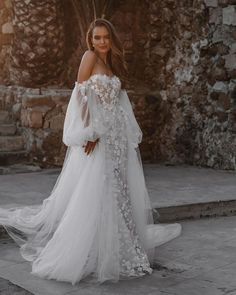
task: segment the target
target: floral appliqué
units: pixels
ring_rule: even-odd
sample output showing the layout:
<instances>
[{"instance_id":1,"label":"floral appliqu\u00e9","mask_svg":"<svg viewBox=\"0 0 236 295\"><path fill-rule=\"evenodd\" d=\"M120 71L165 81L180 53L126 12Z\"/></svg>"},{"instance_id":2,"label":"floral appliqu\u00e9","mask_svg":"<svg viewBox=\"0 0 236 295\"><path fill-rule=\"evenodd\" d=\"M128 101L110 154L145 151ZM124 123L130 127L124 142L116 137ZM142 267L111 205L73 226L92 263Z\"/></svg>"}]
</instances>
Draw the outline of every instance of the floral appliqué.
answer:
<instances>
[{"instance_id":1,"label":"floral appliqu\u00e9","mask_svg":"<svg viewBox=\"0 0 236 295\"><path fill-rule=\"evenodd\" d=\"M152 269L149 262L147 255L141 245L132 214L132 209L129 189L127 181L127 169L128 147L128 139L126 134L124 131L126 127L126 119L124 111L118 106L119 94L121 87L121 82L117 76L110 77L106 75L98 75L100 74L90 76L90 86L96 94L99 100L103 110L103 119L109 126L105 135L105 153L111 163L112 169L112 175L108 175L113 178L113 195L117 205L118 217L119 252L120 274L122 276L141 276L147 273L152 273ZM86 94L84 91L84 97Z\"/></svg>"}]
</instances>

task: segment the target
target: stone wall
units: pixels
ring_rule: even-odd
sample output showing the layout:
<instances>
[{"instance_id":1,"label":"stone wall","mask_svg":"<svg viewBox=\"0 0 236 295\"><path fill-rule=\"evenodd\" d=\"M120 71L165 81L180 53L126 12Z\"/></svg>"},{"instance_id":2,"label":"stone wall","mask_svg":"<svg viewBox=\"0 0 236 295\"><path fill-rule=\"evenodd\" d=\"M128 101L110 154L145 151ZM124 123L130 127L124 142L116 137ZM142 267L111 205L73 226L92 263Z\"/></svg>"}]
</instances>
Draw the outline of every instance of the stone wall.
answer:
<instances>
[{"instance_id":1,"label":"stone wall","mask_svg":"<svg viewBox=\"0 0 236 295\"><path fill-rule=\"evenodd\" d=\"M0 1L0 70L0 84L5 84L9 82L9 71L8 67L10 60L10 54L11 48L13 41L13 35L12 14L12 5L10 0L4 0Z\"/></svg>"},{"instance_id":2,"label":"stone wall","mask_svg":"<svg viewBox=\"0 0 236 295\"><path fill-rule=\"evenodd\" d=\"M204 11L207 13L208 23L206 27L207 33L203 39L193 48L193 54L195 51L195 64L192 74L191 92L179 97L179 109L183 116L183 125L179 126L176 135L176 140L178 144L176 151L184 153L187 161L192 164L203 165L216 168L227 169L236 169L236 115L236 103L236 34L236 1L220 1L205 0Z\"/></svg>"},{"instance_id":3,"label":"stone wall","mask_svg":"<svg viewBox=\"0 0 236 295\"><path fill-rule=\"evenodd\" d=\"M177 154L182 153L185 157L186 161L192 164L203 165L216 168L229 169L236 169L236 163L235 109L235 88L236 84L235 75L236 66L235 59L235 44L236 46L235 31L236 28L234 22L236 16L233 1L205 1L204 8L208 22L205 28L206 32L205 37L201 39L198 43L193 44L193 56L194 66L191 72L192 80L189 84L190 93L185 93L178 98L176 106L183 115L182 125L177 125L176 140L177 145L176 148ZM182 88L184 92L186 88Z\"/></svg>"},{"instance_id":4,"label":"stone wall","mask_svg":"<svg viewBox=\"0 0 236 295\"><path fill-rule=\"evenodd\" d=\"M144 140L141 146L142 155L145 160L158 161L164 161L170 164L181 163L186 163L224 169L236 169L235 101L236 91L236 40L235 36L236 4L235 0L213 1L177 1L169 0L167 1L144 1L137 11L132 13L125 4L114 17L114 22L117 22L118 28L122 28L121 19L126 30L126 35L122 32L127 41L132 81L132 99L135 104L135 112L144 133ZM146 14L140 14L143 10Z\"/></svg>"},{"instance_id":5,"label":"stone wall","mask_svg":"<svg viewBox=\"0 0 236 295\"><path fill-rule=\"evenodd\" d=\"M59 166L63 163L66 147L62 142L62 133L65 114L70 96L71 90L67 89L52 87L48 88L44 87L38 88L28 88L20 86L0 86L0 104L1 108L9 111L12 117L11 119L16 122L18 129L18 134L22 134L25 140L26 150L30 151L29 157L29 161L36 163L43 167ZM13 138L16 135L12 135Z\"/></svg>"},{"instance_id":6,"label":"stone wall","mask_svg":"<svg viewBox=\"0 0 236 295\"><path fill-rule=\"evenodd\" d=\"M14 36L9 67L10 73L10 80L11 84L24 85L22 86L35 87L42 85L51 85L55 83L63 70L64 62L64 49L65 45L64 34L64 24L63 20L64 16L60 1L54 0L43 0L39 1L25 0L11 0L12 4Z\"/></svg>"},{"instance_id":7,"label":"stone wall","mask_svg":"<svg viewBox=\"0 0 236 295\"><path fill-rule=\"evenodd\" d=\"M124 1L120 0L116 4L116 9L111 20L116 27L123 42L130 73L130 78L127 82L127 87L134 109L135 114L144 134L143 141L140 147L143 160L154 162L164 162L169 164L186 163L224 169L236 169L236 24L236 0L204 0ZM64 68L60 75L52 76L51 84L56 86L47 88L39 87L37 80L31 81L31 88L16 86L8 86L7 95L2 95L2 105L6 105L6 97L12 97L12 104L8 104L9 108L17 109L19 114L18 119L26 136L29 149L34 160L40 162L44 165L62 164L65 147L61 141L63 123L66 107L76 76L82 53L80 35L76 29L77 19L70 1L63 2L60 22L64 27L65 35L63 59ZM47 85L47 79L39 82L43 84ZM56 85L61 85L58 90ZM34 71L38 69L36 64Z\"/></svg>"}]
</instances>

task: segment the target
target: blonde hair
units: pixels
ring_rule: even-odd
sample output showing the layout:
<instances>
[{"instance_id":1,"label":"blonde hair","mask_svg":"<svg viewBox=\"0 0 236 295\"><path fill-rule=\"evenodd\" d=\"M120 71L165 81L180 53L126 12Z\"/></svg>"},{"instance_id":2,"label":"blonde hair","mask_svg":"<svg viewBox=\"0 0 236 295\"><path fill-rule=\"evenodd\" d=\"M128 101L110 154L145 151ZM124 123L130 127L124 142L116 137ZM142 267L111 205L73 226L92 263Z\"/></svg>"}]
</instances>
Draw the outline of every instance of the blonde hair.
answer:
<instances>
[{"instance_id":1,"label":"blonde hair","mask_svg":"<svg viewBox=\"0 0 236 295\"><path fill-rule=\"evenodd\" d=\"M127 72L127 68L126 63L124 59L124 50L122 44L112 23L105 19L101 18L96 18L90 25L87 32L86 37L86 41L88 49L93 51L94 49L92 43L92 41L93 31L95 27L99 27L104 26L107 30L109 33L110 38L111 42L111 48L108 53L107 57L107 61L114 75L118 76L120 79L123 87L125 83L124 79L126 78Z\"/></svg>"}]
</instances>

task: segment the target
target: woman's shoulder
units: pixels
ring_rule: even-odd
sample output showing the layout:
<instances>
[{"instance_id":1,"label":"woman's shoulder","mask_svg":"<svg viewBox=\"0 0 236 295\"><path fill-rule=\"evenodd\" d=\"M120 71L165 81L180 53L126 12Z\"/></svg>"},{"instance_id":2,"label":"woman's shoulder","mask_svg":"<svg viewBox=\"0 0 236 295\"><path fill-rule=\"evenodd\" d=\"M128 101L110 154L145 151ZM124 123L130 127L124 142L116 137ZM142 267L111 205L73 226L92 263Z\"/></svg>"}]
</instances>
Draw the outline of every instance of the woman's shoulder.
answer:
<instances>
[{"instance_id":1,"label":"woman's shoulder","mask_svg":"<svg viewBox=\"0 0 236 295\"><path fill-rule=\"evenodd\" d=\"M84 54L81 61L78 73L77 80L77 81L81 82L88 79L90 76L94 66L96 62L97 57L95 53L93 51L89 50L86 50Z\"/></svg>"},{"instance_id":2,"label":"woman's shoulder","mask_svg":"<svg viewBox=\"0 0 236 295\"><path fill-rule=\"evenodd\" d=\"M82 57L82 61L90 62L94 62L95 63L97 59L97 55L93 52L95 51L90 50L86 50L83 55Z\"/></svg>"}]
</instances>

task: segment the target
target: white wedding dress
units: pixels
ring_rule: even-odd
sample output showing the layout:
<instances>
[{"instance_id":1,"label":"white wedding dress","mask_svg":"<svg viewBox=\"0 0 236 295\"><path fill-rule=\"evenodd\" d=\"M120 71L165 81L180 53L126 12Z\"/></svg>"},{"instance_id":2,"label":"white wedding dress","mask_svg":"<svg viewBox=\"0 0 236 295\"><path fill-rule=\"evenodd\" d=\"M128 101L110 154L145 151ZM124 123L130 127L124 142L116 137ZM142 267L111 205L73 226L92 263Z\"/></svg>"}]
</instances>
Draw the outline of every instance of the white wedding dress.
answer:
<instances>
[{"instance_id":1,"label":"white wedding dress","mask_svg":"<svg viewBox=\"0 0 236 295\"><path fill-rule=\"evenodd\" d=\"M94 74L88 80L81 83L76 82L69 102L64 123L63 141L68 147L61 172L49 196L39 205L6 209L0 208L0 222L15 241L20 247L20 252L24 258L32 263L32 274L44 278L70 282L74 285L82 279L89 278L94 282L100 283L109 280L115 282L121 279L138 277L152 273L151 264L153 260L154 248L178 236L181 231L181 225L176 223L172 224L153 224L152 211L145 183L138 145L142 139L142 133L136 120L126 91L122 89L118 76L108 76L104 74ZM87 156L82 145L88 140L95 141L99 137L99 141L92 153Z\"/></svg>"}]
</instances>

